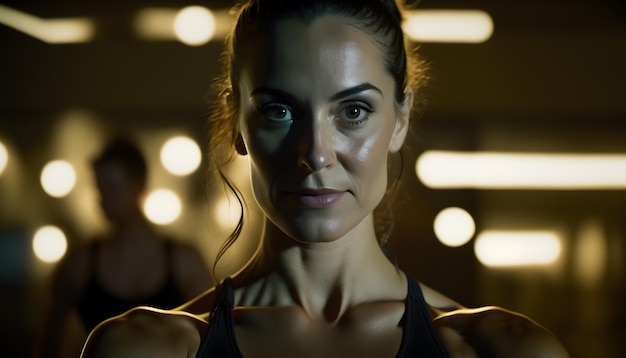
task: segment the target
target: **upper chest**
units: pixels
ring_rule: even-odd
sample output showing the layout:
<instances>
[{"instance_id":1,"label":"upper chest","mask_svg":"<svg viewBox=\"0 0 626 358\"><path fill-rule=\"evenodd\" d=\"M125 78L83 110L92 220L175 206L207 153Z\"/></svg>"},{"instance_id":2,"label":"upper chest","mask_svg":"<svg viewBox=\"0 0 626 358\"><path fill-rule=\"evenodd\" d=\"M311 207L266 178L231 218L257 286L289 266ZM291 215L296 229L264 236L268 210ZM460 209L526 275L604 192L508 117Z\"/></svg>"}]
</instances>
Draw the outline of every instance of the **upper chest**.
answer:
<instances>
[{"instance_id":1,"label":"upper chest","mask_svg":"<svg viewBox=\"0 0 626 358\"><path fill-rule=\"evenodd\" d=\"M395 357L401 346L403 331L402 324L405 306L403 302L379 302L375 303L362 304L349 310L335 322L329 322L322 318L311 319L301 309L294 307L264 308L236 308L233 312L235 339L243 357L344 357L348 356L369 357Z\"/></svg>"}]
</instances>

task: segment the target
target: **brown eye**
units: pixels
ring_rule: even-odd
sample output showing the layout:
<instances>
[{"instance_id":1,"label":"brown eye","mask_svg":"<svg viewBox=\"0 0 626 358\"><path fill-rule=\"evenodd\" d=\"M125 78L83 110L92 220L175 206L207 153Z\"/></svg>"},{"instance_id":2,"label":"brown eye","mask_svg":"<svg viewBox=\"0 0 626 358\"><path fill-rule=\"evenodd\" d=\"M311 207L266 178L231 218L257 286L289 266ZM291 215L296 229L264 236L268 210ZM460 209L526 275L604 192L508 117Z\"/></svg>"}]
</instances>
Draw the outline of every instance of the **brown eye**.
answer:
<instances>
[{"instance_id":1,"label":"brown eye","mask_svg":"<svg viewBox=\"0 0 626 358\"><path fill-rule=\"evenodd\" d=\"M346 109L346 114L347 118L354 120L358 119L361 114L362 110L360 108L356 107L350 107Z\"/></svg>"},{"instance_id":2,"label":"brown eye","mask_svg":"<svg viewBox=\"0 0 626 358\"><path fill-rule=\"evenodd\" d=\"M359 101L354 101L343 104L340 109L336 117L336 118L340 120L347 125L352 126L358 126L365 122L368 118L370 113L374 111L367 103Z\"/></svg>"}]
</instances>

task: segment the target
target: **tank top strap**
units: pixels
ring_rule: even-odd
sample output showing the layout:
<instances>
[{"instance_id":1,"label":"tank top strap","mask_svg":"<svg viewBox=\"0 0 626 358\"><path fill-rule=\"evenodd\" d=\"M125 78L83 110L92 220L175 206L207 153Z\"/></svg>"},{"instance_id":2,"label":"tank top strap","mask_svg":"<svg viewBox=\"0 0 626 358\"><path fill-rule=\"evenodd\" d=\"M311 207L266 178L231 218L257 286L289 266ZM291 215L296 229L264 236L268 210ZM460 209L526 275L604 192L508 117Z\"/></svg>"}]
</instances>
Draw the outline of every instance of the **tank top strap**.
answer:
<instances>
[{"instance_id":1,"label":"tank top strap","mask_svg":"<svg viewBox=\"0 0 626 358\"><path fill-rule=\"evenodd\" d=\"M234 302L234 292L231 279L229 276L216 286L215 293L215 302L209 317L209 326L206 334L196 356L197 358L204 357L221 357L225 358L232 357L242 357L235 338L234 327L234 321L232 313Z\"/></svg>"},{"instance_id":2,"label":"tank top strap","mask_svg":"<svg viewBox=\"0 0 626 358\"><path fill-rule=\"evenodd\" d=\"M408 287L407 297L405 302L404 329L400 351L397 357L412 357L416 356L425 357L449 357L432 322L428 306L425 300L419 283L411 277L407 275Z\"/></svg>"},{"instance_id":3,"label":"tank top strap","mask_svg":"<svg viewBox=\"0 0 626 358\"><path fill-rule=\"evenodd\" d=\"M229 311L233 308L234 304L234 290L232 286L232 279L229 277L227 277L219 283L216 287L215 292L215 302L211 314L210 318L217 314L217 312L223 309Z\"/></svg>"}]
</instances>

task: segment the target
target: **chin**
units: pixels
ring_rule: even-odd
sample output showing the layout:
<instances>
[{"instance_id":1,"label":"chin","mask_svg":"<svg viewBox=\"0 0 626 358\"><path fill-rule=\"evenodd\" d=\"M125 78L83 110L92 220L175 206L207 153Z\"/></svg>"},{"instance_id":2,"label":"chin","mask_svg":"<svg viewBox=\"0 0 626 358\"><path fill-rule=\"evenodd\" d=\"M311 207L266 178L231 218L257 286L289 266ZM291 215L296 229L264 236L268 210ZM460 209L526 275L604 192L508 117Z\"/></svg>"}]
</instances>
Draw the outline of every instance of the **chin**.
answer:
<instances>
[{"instance_id":1,"label":"chin","mask_svg":"<svg viewBox=\"0 0 626 358\"><path fill-rule=\"evenodd\" d=\"M302 218L296 222L293 222L286 225L276 225L285 233L294 240L300 243L306 244L332 242L340 240L343 237L350 231L348 226L345 221L342 221L336 218L328 219L320 219Z\"/></svg>"}]
</instances>

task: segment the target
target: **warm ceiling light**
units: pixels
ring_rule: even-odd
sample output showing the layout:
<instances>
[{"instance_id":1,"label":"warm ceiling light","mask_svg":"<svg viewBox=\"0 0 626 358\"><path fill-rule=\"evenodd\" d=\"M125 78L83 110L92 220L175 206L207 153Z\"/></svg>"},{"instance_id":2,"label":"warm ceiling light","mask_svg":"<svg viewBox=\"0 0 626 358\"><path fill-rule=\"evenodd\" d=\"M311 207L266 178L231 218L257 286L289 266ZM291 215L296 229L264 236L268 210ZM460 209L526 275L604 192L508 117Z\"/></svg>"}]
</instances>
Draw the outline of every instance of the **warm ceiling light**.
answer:
<instances>
[{"instance_id":1,"label":"warm ceiling light","mask_svg":"<svg viewBox=\"0 0 626 358\"><path fill-rule=\"evenodd\" d=\"M60 160L55 160L46 164L41 173L40 180L42 187L47 194L53 197L59 198L65 196L74 188L76 181L76 173L74 167L66 161Z\"/></svg>"},{"instance_id":2,"label":"warm ceiling light","mask_svg":"<svg viewBox=\"0 0 626 358\"><path fill-rule=\"evenodd\" d=\"M475 232L475 223L471 215L464 209L456 207L449 207L439 212L435 218L433 228L437 238L442 243L447 246L454 247L458 247L463 245L470 241Z\"/></svg>"},{"instance_id":3,"label":"warm ceiling light","mask_svg":"<svg viewBox=\"0 0 626 358\"><path fill-rule=\"evenodd\" d=\"M561 242L557 233L552 231L484 231L479 234L476 239L474 249L477 259L484 265L490 267L510 267L548 265L556 262L561 253Z\"/></svg>"},{"instance_id":4,"label":"warm ceiling light","mask_svg":"<svg viewBox=\"0 0 626 358\"><path fill-rule=\"evenodd\" d=\"M0 4L0 22L6 25L33 37L50 44L74 43L80 43L89 41L93 38L94 32L94 25L93 20L86 18L71 18L43 19L14 9Z\"/></svg>"},{"instance_id":5,"label":"warm ceiling light","mask_svg":"<svg viewBox=\"0 0 626 358\"><path fill-rule=\"evenodd\" d=\"M486 41L492 36L493 30L493 21L489 14L481 10L436 10L422 10L412 11L407 14L403 26L403 30L411 40L418 42L470 43L481 43Z\"/></svg>"},{"instance_id":6,"label":"warm ceiling light","mask_svg":"<svg viewBox=\"0 0 626 358\"><path fill-rule=\"evenodd\" d=\"M216 24L214 16L210 10L201 6L189 6L180 10L174 21L174 30L179 40L185 44L192 46L199 46L208 43L212 38L216 29Z\"/></svg>"},{"instance_id":7,"label":"warm ceiling light","mask_svg":"<svg viewBox=\"0 0 626 358\"><path fill-rule=\"evenodd\" d=\"M234 227L240 219L242 211L241 206L235 198L231 197L224 197L215 204L214 209L214 215L217 221L221 227L228 228Z\"/></svg>"},{"instance_id":8,"label":"warm ceiling light","mask_svg":"<svg viewBox=\"0 0 626 358\"><path fill-rule=\"evenodd\" d=\"M573 154L479 152L427 151L418 158L416 165L417 176L427 187L439 189L448 188L501 189L538 189L561 190L579 190L626 189L626 154Z\"/></svg>"},{"instance_id":9,"label":"warm ceiling light","mask_svg":"<svg viewBox=\"0 0 626 358\"><path fill-rule=\"evenodd\" d=\"M33 250L37 258L44 262L51 263L57 262L65 255L67 248L67 240L65 235L62 230L54 226L44 226L37 230L33 238L32 245Z\"/></svg>"},{"instance_id":10,"label":"warm ceiling light","mask_svg":"<svg viewBox=\"0 0 626 358\"><path fill-rule=\"evenodd\" d=\"M8 161L8 152L5 146L4 146L2 142L0 142L0 174L1 176L3 172L7 165Z\"/></svg>"},{"instance_id":11,"label":"warm ceiling light","mask_svg":"<svg viewBox=\"0 0 626 358\"><path fill-rule=\"evenodd\" d=\"M174 29L174 23L176 16L179 12L179 9L171 8L145 8L138 11L134 16L133 23L135 31L140 38L147 40L176 40L177 38Z\"/></svg>"},{"instance_id":12,"label":"warm ceiling light","mask_svg":"<svg viewBox=\"0 0 626 358\"><path fill-rule=\"evenodd\" d=\"M194 140L185 136L178 136L170 139L162 146L160 153L160 158L163 165L170 173L181 176L189 174L193 172L199 167L201 160L201 152L199 147Z\"/></svg>"},{"instance_id":13,"label":"warm ceiling light","mask_svg":"<svg viewBox=\"0 0 626 358\"><path fill-rule=\"evenodd\" d=\"M151 7L142 8L135 15L133 19L134 30L138 37L151 41L180 41L192 46L201 45L215 39L223 39L229 32L235 20L229 9L210 9L196 6L183 8Z\"/></svg>"},{"instance_id":14,"label":"warm ceiling light","mask_svg":"<svg viewBox=\"0 0 626 358\"><path fill-rule=\"evenodd\" d=\"M146 217L152 222L159 225L166 225L172 223L179 217L182 210L182 205L178 196L172 191L165 189L161 189L151 192L147 197L143 206Z\"/></svg>"}]
</instances>

